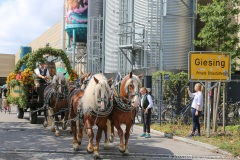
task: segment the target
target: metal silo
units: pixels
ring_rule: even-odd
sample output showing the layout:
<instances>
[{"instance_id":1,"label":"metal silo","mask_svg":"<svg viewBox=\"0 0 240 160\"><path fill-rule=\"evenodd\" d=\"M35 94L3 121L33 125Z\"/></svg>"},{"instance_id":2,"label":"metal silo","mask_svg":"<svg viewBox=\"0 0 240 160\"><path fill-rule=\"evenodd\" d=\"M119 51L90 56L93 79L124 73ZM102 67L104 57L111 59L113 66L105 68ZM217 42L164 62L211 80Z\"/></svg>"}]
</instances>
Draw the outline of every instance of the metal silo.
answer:
<instances>
[{"instance_id":1,"label":"metal silo","mask_svg":"<svg viewBox=\"0 0 240 160\"><path fill-rule=\"evenodd\" d=\"M88 72L97 73L102 72L103 70L104 62L103 49L104 51L103 43L104 39L103 32L103 12L104 0L92 0L88 2L89 6L88 13L88 33L87 42L88 40L87 49L87 68Z\"/></svg>"},{"instance_id":2,"label":"metal silo","mask_svg":"<svg viewBox=\"0 0 240 160\"><path fill-rule=\"evenodd\" d=\"M196 0L134 0L133 18L134 28L132 32L133 43L131 48L129 50L136 61L134 64L139 69L147 69L151 71L162 70L187 70L188 52L193 50L194 25L195 17L194 11ZM120 23L125 15L121 13L120 18ZM141 42L136 39L140 37L144 37ZM120 0L121 2L125 2L127 5L128 1L126 0ZM120 66L126 66L123 62ZM139 51L139 48L142 48L142 51ZM124 33L120 29L120 33ZM120 8L124 11L123 7Z\"/></svg>"},{"instance_id":3,"label":"metal silo","mask_svg":"<svg viewBox=\"0 0 240 160\"><path fill-rule=\"evenodd\" d=\"M195 0L167 0L169 1L164 0L164 5L160 8L163 8L162 22L161 29L162 29L161 34L162 35L160 40L161 42L161 46L160 50L162 50L161 58L162 60L162 70L188 70L188 52L192 50L193 32L193 28L195 19L194 12Z\"/></svg>"},{"instance_id":4,"label":"metal silo","mask_svg":"<svg viewBox=\"0 0 240 160\"><path fill-rule=\"evenodd\" d=\"M119 29L119 0L106 0L105 11L105 18L104 16L105 24L105 71L106 73L110 73L117 72L118 70L118 60L119 52L118 45L119 35L118 37Z\"/></svg>"}]
</instances>

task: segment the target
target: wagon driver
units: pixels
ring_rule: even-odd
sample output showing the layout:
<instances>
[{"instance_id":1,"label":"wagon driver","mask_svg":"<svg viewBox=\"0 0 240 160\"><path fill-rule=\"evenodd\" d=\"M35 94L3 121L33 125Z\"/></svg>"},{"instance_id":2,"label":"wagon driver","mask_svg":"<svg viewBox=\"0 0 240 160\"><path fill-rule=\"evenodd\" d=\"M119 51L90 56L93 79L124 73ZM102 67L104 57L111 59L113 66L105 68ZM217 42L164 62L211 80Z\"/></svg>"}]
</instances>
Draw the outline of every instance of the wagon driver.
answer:
<instances>
[{"instance_id":1,"label":"wagon driver","mask_svg":"<svg viewBox=\"0 0 240 160\"><path fill-rule=\"evenodd\" d=\"M46 79L50 78L50 75L48 70L45 66L45 62L44 61L40 61L39 67L35 69L36 78L35 80L36 86L38 97L38 103L43 103L44 99L44 89L46 88L47 84L47 83Z\"/></svg>"}]
</instances>

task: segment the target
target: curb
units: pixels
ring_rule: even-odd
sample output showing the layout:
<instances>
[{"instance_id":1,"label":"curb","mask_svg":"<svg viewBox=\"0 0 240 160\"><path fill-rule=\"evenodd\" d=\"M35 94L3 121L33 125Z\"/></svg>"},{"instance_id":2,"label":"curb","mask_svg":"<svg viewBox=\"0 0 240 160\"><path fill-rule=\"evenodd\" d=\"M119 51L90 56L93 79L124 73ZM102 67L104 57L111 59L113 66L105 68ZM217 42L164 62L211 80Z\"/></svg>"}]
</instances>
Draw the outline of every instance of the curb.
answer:
<instances>
[{"instance_id":1,"label":"curb","mask_svg":"<svg viewBox=\"0 0 240 160\"><path fill-rule=\"evenodd\" d=\"M193 140L189 138L180 137L176 136L173 136L173 140L174 139L188 143L204 148L208 149L214 152L223 154L228 156L232 156L231 155L229 152L219 149L220 148L212 145L197 141ZM158 135L163 136L164 136L164 133L162 132L151 129L151 132ZM137 125L135 125L133 126L139 129L142 129L142 127Z\"/></svg>"}]
</instances>

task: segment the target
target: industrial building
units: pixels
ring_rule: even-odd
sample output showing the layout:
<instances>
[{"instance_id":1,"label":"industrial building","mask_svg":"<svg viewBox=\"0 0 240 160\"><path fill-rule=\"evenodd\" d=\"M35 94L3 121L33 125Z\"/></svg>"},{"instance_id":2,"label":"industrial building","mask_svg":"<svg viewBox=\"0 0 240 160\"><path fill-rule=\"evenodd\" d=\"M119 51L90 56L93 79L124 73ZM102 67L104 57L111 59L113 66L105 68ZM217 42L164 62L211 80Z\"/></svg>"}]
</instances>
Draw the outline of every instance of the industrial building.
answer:
<instances>
[{"instance_id":1,"label":"industrial building","mask_svg":"<svg viewBox=\"0 0 240 160\"><path fill-rule=\"evenodd\" d=\"M73 11L66 0L64 5L65 9L65 13L61 22L58 23L27 45L31 47L33 52L47 44L54 48L59 48L65 50L73 66L78 73L81 71L96 73L100 72L107 73L113 73L120 72L123 76L131 71L142 71L146 76L158 70L177 71L188 71L188 52L196 49L192 42L199 32L202 25L197 18L195 13L197 2L203 4L211 1L209 0L148 0L90 0L92 1L84 0L82 4L77 6L82 9L81 15ZM15 56L15 64L20 58L20 51ZM0 77L6 77L8 74L6 70ZM14 66L10 66L9 71L13 69ZM60 61L57 60L59 65Z\"/></svg>"}]
</instances>

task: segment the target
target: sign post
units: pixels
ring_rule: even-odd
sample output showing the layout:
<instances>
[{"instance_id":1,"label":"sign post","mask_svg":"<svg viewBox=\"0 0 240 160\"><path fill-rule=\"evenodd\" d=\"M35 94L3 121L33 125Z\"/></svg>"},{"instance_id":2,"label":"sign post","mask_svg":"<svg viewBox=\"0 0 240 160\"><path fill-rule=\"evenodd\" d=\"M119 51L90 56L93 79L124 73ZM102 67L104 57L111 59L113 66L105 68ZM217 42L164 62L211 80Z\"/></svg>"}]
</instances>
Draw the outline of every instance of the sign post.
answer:
<instances>
[{"instance_id":1,"label":"sign post","mask_svg":"<svg viewBox=\"0 0 240 160\"><path fill-rule=\"evenodd\" d=\"M206 87L208 95L207 96L208 100L207 101L207 138L211 137L210 136L210 113L211 105L210 94L211 86L211 82L207 82L207 86Z\"/></svg>"},{"instance_id":2,"label":"sign post","mask_svg":"<svg viewBox=\"0 0 240 160\"><path fill-rule=\"evenodd\" d=\"M207 136L209 139L210 135L210 112L211 104L210 95L210 91L212 88L211 86L211 82L226 81L230 81L231 79L231 57L230 53L226 53L206 52L202 52L192 51L194 52L189 52L188 65L188 77L189 81L196 82L207 81L207 85L205 87L207 91L207 107L206 105L207 111Z\"/></svg>"}]
</instances>

